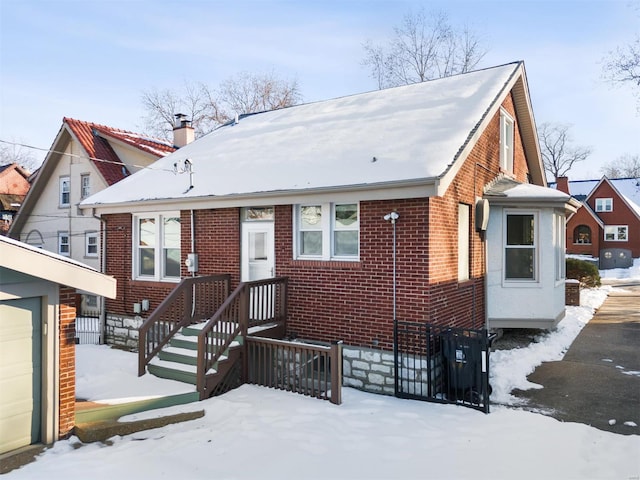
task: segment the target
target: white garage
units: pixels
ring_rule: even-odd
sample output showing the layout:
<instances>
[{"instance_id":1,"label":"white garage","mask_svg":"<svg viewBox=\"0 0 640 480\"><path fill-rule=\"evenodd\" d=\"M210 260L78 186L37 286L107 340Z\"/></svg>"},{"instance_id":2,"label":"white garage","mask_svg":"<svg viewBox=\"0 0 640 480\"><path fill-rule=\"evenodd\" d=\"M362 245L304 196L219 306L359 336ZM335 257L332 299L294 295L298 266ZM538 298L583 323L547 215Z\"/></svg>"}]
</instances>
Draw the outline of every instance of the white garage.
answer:
<instances>
[{"instance_id":1,"label":"white garage","mask_svg":"<svg viewBox=\"0 0 640 480\"><path fill-rule=\"evenodd\" d=\"M116 281L87 266L8 238L0 236L0 455L33 444L50 444L59 438L60 433L67 434L72 427L74 398L66 399L61 394L61 375L68 383L70 374L76 370L66 362L61 368L60 357L73 352L73 329L75 288L114 299L116 291Z\"/></svg>"},{"instance_id":2,"label":"white garage","mask_svg":"<svg viewBox=\"0 0 640 480\"><path fill-rule=\"evenodd\" d=\"M0 302L0 437L1 453L40 441L41 382L37 380L42 378L41 337L41 297L30 298Z\"/></svg>"}]
</instances>

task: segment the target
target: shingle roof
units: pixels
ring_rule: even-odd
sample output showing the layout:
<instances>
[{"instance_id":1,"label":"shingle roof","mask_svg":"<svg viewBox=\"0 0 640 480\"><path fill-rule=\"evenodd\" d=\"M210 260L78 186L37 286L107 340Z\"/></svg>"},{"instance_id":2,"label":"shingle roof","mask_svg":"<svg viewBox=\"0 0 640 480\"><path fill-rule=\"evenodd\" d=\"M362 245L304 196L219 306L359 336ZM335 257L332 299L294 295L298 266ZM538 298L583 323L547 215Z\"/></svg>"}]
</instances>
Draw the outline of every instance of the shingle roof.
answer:
<instances>
[{"instance_id":1,"label":"shingle roof","mask_svg":"<svg viewBox=\"0 0 640 480\"><path fill-rule=\"evenodd\" d=\"M106 126L65 117L62 121L67 124L109 186L113 185L130 174L107 140L104 136L110 137L119 140L140 150L158 157L164 156L176 150L172 145L161 140L143 136L139 134Z\"/></svg>"},{"instance_id":2,"label":"shingle roof","mask_svg":"<svg viewBox=\"0 0 640 480\"><path fill-rule=\"evenodd\" d=\"M82 206L121 206L127 203L154 201L169 203L241 198L267 198L271 203L274 196L354 191L404 188L419 185L443 192L476 142L479 134L499 108L502 101L510 92L520 91L517 112L521 127L535 137L522 61L422 83L343 97L245 116L217 129L156 162L153 169L143 169L118 184L95 194L82 202ZM526 160L532 164L531 171L541 172L536 140ZM189 176L176 177L173 173L188 161L192 168Z\"/></svg>"}]
</instances>

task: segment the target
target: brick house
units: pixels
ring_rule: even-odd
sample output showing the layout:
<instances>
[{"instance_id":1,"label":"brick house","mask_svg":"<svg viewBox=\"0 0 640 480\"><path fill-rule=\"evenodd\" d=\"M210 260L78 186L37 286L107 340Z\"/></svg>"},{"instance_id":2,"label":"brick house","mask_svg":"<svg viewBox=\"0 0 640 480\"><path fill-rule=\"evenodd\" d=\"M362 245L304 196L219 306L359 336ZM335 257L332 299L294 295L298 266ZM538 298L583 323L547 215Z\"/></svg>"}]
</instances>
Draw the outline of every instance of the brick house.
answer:
<instances>
[{"instance_id":1,"label":"brick house","mask_svg":"<svg viewBox=\"0 0 640 480\"><path fill-rule=\"evenodd\" d=\"M605 176L598 180L590 180L570 181L565 177L550 185L572 196L581 202L581 208L567 219L567 253L586 255L599 258L603 249L628 249L634 259L640 257L640 181L636 178L609 179Z\"/></svg>"},{"instance_id":2,"label":"brick house","mask_svg":"<svg viewBox=\"0 0 640 480\"><path fill-rule=\"evenodd\" d=\"M147 301L151 312L184 277L230 273L232 284L276 276L289 278L287 336L319 342L343 341L350 354L380 359L393 350L394 318L467 328L530 327L551 328L564 317L564 217L574 208L568 195L546 187L523 62L518 62L448 78L240 117L116 185L83 201L80 207L101 217L107 250L106 272L118 278L118 296L106 305L111 342L135 345L136 333L122 334L127 325L139 324L148 314L136 307ZM393 392L393 386L369 384L345 371L345 383L374 391Z\"/></svg>"},{"instance_id":3,"label":"brick house","mask_svg":"<svg viewBox=\"0 0 640 480\"><path fill-rule=\"evenodd\" d=\"M116 291L115 280L77 262L5 237L0 237L0 454L36 443L50 444L71 434L75 421L75 306L77 289L113 298Z\"/></svg>"},{"instance_id":4,"label":"brick house","mask_svg":"<svg viewBox=\"0 0 640 480\"><path fill-rule=\"evenodd\" d=\"M29 172L16 163L10 163L12 164L0 165L0 234L6 235L22 203L28 192L31 185L29 180L30 176Z\"/></svg>"}]
</instances>

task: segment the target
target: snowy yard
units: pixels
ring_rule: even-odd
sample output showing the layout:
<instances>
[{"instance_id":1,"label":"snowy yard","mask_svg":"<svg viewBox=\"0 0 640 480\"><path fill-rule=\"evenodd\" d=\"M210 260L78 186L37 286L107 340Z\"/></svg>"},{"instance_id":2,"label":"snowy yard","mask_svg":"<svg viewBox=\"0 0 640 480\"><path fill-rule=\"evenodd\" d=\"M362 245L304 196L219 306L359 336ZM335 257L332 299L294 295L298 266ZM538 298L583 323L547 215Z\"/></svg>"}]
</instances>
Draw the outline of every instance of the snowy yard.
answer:
<instances>
[{"instance_id":1,"label":"snowy yard","mask_svg":"<svg viewBox=\"0 0 640 480\"><path fill-rule=\"evenodd\" d=\"M517 408L517 399L510 394L512 388L537 388L525 379L542 361L559 360L613 286L582 291L582 307L567 307L567 316L555 331L543 335L528 347L494 352L491 357L492 413L488 415L467 408L398 399L344 388L342 406L284 392L246 385L224 395L200 403L166 409L165 414L204 408L206 415L197 420L111 439L111 444L82 444L76 437L59 442L31 464L7 474L7 480L42 478L55 479L173 478L178 479L283 479L287 478L442 479L637 479L640 475L640 428L635 426L635 435L618 435L575 423L565 423ZM78 346L77 353L78 397L116 402L134 398L144 381L144 392L155 394L183 392L185 385L149 376L136 377L137 355L101 346ZM613 282L618 278L640 280L640 260L631 269L607 272L604 277ZM134 420L158 414L149 412L130 416Z\"/></svg>"}]
</instances>

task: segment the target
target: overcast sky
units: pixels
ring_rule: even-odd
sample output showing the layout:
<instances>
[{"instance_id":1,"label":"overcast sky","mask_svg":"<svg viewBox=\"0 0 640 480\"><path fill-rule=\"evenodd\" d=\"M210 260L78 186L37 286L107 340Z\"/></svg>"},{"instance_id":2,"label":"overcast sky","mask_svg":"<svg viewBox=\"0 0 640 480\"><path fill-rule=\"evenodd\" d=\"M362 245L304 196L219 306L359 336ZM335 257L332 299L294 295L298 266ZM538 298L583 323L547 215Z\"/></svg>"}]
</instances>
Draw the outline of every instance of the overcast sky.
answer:
<instances>
[{"instance_id":1,"label":"overcast sky","mask_svg":"<svg viewBox=\"0 0 640 480\"><path fill-rule=\"evenodd\" d=\"M185 81L204 82L214 87L238 72L274 73L283 78L297 80L305 103L373 90L377 87L361 64L364 41L384 42L406 13L424 6L427 11L438 9L448 14L453 25L466 25L480 35L488 51L479 68L521 60L525 62L536 122L570 123L574 144L594 147L590 159L571 170L570 179L600 178L600 166L625 154L640 154L640 109L630 87L613 88L601 78L601 62L610 50L630 43L640 30L640 4L639 0L425 1L304 0L224 1L118 1L0 0L0 140L15 141L49 149L65 116L134 131L143 130L142 92L152 89L181 88Z\"/></svg>"}]
</instances>

